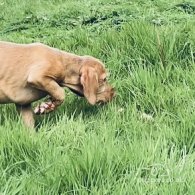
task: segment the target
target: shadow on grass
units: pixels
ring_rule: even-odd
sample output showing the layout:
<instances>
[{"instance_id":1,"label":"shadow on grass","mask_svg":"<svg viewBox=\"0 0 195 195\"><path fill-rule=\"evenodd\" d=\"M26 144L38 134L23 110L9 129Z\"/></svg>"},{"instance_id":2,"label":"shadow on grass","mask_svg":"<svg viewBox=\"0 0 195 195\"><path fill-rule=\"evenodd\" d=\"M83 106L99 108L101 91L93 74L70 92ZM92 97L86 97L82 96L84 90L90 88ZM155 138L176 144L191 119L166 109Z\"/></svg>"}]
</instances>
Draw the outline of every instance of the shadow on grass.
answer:
<instances>
[{"instance_id":1,"label":"shadow on grass","mask_svg":"<svg viewBox=\"0 0 195 195\"><path fill-rule=\"evenodd\" d=\"M18 116L16 111L15 106L14 104L9 104L5 105L0 105L0 125L3 126L9 121L14 121L12 120L18 121Z\"/></svg>"},{"instance_id":2,"label":"shadow on grass","mask_svg":"<svg viewBox=\"0 0 195 195\"><path fill-rule=\"evenodd\" d=\"M95 117L96 118L101 113L103 109L106 105L93 105L95 106L90 105L84 98L75 97L77 98L73 98L71 101L67 101L63 104L55 111L49 114L41 116L35 116L36 122L36 129L37 131L43 126L47 124L48 125L52 127L53 125L57 125L57 124L62 118L65 115L68 119L75 120L79 119L81 116L84 121L90 119L91 117Z\"/></svg>"},{"instance_id":3,"label":"shadow on grass","mask_svg":"<svg viewBox=\"0 0 195 195\"><path fill-rule=\"evenodd\" d=\"M66 120L77 120L82 117L82 120L87 121L85 120L89 120L92 116L92 118L98 118L98 116L103 110L106 106L107 105L95 105L93 106L89 104L85 98L81 98L76 96L69 95L71 96L67 97L66 101L54 111L48 114L42 115L35 115L35 123L36 131L38 131L41 127L48 126L52 128L52 126L57 125L64 116L66 117ZM16 121L20 120L15 108L14 104L10 104L6 105L1 105L0 110L1 114L0 119L0 125L5 127L6 123L12 123L12 121ZM39 101L34 103L36 106ZM43 98L40 102L41 102L45 101L44 100Z\"/></svg>"}]
</instances>

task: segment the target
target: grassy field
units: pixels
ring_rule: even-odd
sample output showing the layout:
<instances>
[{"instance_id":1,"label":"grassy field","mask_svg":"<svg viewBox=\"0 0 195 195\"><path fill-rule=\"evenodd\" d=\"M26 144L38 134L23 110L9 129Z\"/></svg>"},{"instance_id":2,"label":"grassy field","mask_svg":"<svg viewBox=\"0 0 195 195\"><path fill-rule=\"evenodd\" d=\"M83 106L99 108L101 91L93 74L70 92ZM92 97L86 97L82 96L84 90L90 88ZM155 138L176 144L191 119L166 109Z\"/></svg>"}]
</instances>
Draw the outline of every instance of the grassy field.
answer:
<instances>
[{"instance_id":1,"label":"grassy field","mask_svg":"<svg viewBox=\"0 0 195 195\"><path fill-rule=\"evenodd\" d=\"M195 1L169 0L66 0L0 0L0 40L12 41L20 43L40 42L71 52L81 55L85 54L92 55L104 61L110 73L110 81L117 90L117 96L113 102L105 106L90 106L86 101L65 90L67 95L64 104L55 112L46 116L36 117L38 134L30 134L22 125L13 105L0 105L0 194L38 194L114 194L118 195L135 194L195 194L195 35Z\"/></svg>"}]
</instances>

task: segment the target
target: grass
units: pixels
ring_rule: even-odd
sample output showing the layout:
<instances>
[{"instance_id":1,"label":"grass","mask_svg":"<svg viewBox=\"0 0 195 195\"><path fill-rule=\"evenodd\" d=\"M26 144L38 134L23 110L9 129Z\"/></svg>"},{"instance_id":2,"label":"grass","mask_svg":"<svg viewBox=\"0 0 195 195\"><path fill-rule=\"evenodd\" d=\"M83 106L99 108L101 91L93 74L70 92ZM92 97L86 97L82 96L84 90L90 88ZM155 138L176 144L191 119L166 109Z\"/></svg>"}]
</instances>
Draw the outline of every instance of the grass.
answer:
<instances>
[{"instance_id":1,"label":"grass","mask_svg":"<svg viewBox=\"0 0 195 195\"><path fill-rule=\"evenodd\" d=\"M195 5L193 1L170 0L130 0L74 0L70 1L56 0L30 1L20 0L2 0L0 4L0 39L22 43L41 42L68 51L83 55L84 54L92 55L104 61L110 72L110 81L117 90L117 96L113 102L103 107L91 106L83 99L77 97L70 92L66 90L66 99L64 103L56 112L46 116L36 118L39 133L31 134L23 127L13 105L0 105L0 194L158 194L195 194L195 150L195 58Z\"/></svg>"}]
</instances>

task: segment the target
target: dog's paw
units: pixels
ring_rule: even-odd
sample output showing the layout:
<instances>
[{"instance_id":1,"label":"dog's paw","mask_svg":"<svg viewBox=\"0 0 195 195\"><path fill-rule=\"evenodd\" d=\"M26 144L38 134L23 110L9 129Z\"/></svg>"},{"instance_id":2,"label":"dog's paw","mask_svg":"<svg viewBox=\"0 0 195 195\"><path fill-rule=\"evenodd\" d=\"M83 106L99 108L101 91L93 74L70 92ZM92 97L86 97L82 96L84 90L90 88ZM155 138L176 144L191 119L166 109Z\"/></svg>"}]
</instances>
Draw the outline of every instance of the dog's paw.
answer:
<instances>
[{"instance_id":1,"label":"dog's paw","mask_svg":"<svg viewBox=\"0 0 195 195\"><path fill-rule=\"evenodd\" d=\"M43 102L39 105L35 107L34 112L34 113L38 115L41 114L45 114L53 111L55 108L56 107L54 103L50 101L51 102Z\"/></svg>"}]
</instances>

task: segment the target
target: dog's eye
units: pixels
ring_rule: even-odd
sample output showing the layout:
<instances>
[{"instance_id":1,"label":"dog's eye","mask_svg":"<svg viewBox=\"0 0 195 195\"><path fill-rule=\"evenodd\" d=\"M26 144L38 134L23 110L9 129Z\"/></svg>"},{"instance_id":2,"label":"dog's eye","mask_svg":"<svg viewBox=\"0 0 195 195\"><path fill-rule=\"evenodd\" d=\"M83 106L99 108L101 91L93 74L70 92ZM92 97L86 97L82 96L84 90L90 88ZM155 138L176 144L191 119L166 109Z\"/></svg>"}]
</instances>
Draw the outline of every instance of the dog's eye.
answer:
<instances>
[{"instance_id":1,"label":"dog's eye","mask_svg":"<svg viewBox=\"0 0 195 195\"><path fill-rule=\"evenodd\" d=\"M107 80L107 78L104 78L103 81L106 82Z\"/></svg>"}]
</instances>

